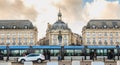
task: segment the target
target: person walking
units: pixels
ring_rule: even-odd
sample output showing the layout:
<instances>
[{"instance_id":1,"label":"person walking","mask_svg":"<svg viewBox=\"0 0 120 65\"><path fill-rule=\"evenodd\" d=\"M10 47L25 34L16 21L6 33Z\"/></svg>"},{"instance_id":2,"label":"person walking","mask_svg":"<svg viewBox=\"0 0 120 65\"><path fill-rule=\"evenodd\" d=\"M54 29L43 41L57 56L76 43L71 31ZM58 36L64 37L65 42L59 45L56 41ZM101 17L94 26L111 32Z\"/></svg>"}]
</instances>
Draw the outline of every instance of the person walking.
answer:
<instances>
[{"instance_id":1,"label":"person walking","mask_svg":"<svg viewBox=\"0 0 120 65\"><path fill-rule=\"evenodd\" d=\"M95 52L94 55L94 59L97 60L97 56Z\"/></svg>"},{"instance_id":2,"label":"person walking","mask_svg":"<svg viewBox=\"0 0 120 65\"><path fill-rule=\"evenodd\" d=\"M9 57L10 51L9 45L6 46L7 54L6 62L9 61Z\"/></svg>"},{"instance_id":3,"label":"person walking","mask_svg":"<svg viewBox=\"0 0 120 65\"><path fill-rule=\"evenodd\" d=\"M61 56L59 52L58 55L58 61L61 61Z\"/></svg>"},{"instance_id":4,"label":"person walking","mask_svg":"<svg viewBox=\"0 0 120 65\"><path fill-rule=\"evenodd\" d=\"M48 60L51 61L51 55L49 50L47 54L48 56Z\"/></svg>"}]
</instances>

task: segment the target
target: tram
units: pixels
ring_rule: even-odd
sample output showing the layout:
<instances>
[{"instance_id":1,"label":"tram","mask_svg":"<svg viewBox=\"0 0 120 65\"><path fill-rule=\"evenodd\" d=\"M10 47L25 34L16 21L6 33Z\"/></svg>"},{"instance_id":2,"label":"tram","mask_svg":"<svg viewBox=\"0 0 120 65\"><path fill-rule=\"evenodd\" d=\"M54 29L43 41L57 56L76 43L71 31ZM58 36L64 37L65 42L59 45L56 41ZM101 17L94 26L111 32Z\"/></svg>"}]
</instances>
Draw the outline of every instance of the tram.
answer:
<instances>
[{"instance_id":1,"label":"tram","mask_svg":"<svg viewBox=\"0 0 120 65\"><path fill-rule=\"evenodd\" d=\"M35 53L47 53L49 51L51 56L54 57L58 56L58 54L61 54L63 60L65 56L66 57L70 57L72 56L75 57L73 56L80 57L84 57L86 59L86 57L90 57L88 58L87 59L91 59L91 58L94 54L95 53L98 59L100 57L105 57L109 59L111 56L116 56L116 57L120 55L119 50L120 52L120 46L116 47L117 46L9 46L10 52L10 57L18 57L23 56L24 53L28 53L32 51L31 50ZM0 53L4 55L5 57L7 54L6 46L0 46ZM113 54L115 55L112 55Z\"/></svg>"}]
</instances>

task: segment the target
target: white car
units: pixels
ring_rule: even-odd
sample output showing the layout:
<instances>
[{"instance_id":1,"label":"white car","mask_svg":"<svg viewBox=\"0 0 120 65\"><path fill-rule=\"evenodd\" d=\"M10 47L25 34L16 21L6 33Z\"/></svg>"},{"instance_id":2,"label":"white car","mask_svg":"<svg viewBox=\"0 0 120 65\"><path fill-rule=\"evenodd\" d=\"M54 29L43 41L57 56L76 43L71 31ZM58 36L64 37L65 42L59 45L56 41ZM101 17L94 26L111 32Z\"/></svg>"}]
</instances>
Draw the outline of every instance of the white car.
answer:
<instances>
[{"instance_id":1,"label":"white car","mask_svg":"<svg viewBox=\"0 0 120 65\"><path fill-rule=\"evenodd\" d=\"M38 61L36 62L40 63L45 60L45 56L41 54L38 54L32 53L28 55L27 56L21 57L18 58L18 62L24 63L26 61Z\"/></svg>"}]
</instances>

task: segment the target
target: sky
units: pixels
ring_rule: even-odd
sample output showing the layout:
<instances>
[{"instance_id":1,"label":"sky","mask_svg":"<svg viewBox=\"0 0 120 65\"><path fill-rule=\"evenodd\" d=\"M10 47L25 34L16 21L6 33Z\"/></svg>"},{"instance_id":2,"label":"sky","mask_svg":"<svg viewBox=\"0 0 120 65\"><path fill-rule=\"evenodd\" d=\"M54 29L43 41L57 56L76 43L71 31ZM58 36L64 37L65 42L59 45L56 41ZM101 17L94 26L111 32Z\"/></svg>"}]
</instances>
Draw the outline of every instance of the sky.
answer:
<instances>
[{"instance_id":1,"label":"sky","mask_svg":"<svg viewBox=\"0 0 120 65\"><path fill-rule=\"evenodd\" d=\"M22 20L27 19L31 21L38 29L38 39L45 37L47 27L47 23L54 24L57 20L57 15L60 8L62 15L62 20L66 23L67 23L69 28L71 28L72 32L76 33L81 35L81 33L83 26L87 25L87 22L92 19L119 19L120 17L120 0L0 0L0 20Z\"/></svg>"}]
</instances>

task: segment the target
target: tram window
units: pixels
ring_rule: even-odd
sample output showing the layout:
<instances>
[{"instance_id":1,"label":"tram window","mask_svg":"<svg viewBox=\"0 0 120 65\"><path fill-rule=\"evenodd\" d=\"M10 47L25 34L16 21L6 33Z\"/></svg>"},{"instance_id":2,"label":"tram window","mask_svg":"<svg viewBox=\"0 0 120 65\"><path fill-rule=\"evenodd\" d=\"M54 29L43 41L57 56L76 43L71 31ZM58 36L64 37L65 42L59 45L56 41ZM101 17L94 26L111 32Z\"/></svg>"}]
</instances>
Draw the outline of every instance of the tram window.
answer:
<instances>
[{"instance_id":1,"label":"tram window","mask_svg":"<svg viewBox=\"0 0 120 65\"><path fill-rule=\"evenodd\" d=\"M35 49L35 53L43 53L43 52L42 48L41 50L37 49L36 51Z\"/></svg>"},{"instance_id":2,"label":"tram window","mask_svg":"<svg viewBox=\"0 0 120 65\"><path fill-rule=\"evenodd\" d=\"M35 50L35 53L40 53L40 50Z\"/></svg>"},{"instance_id":3,"label":"tram window","mask_svg":"<svg viewBox=\"0 0 120 65\"><path fill-rule=\"evenodd\" d=\"M92 49L92 52L94 52L94 49Z\"/></svg>"},{"instance_id":4,"label":"tram window","mask_svg":"<svg viewBox=\"0 0 120 65\"><path fill-rule=\"evenodd\" d=\"M52 57L53 56L58 56L58 52L59 53L61 52L58 50L51 50L50 52Z\"/></svg>"},{"instance_id":5,"label":"tram window","mask_svg":"<svg viewBox=\"0 0 120 65\"><path fill-rule=\"evenodd\" d=\"M24 53L27 53L27 50L20 50L20 56L23 56Z\"/></svg>"},{"instance_id":6,"label":"tram window","mask_svg":"<svg viewBox=\"0 0 120 65\"><path fill-rule=\"evenodd\" d=\"M54 56L54 50L50 50L50 55L53 56Z\"/></svg>"},{"instance_id":7,"label":"tram window","mask_svg":"<svg viewBox=\"0 0 120 65\"><path fill-rule=\"evenodd\" d=\"M59 50L54 50L54 56L58 56Z\"/></svg>"},{"instance_id":8,"label":"tram window","mask_svg":"<svg viewBox=\"0 0 120 65\"><path fill-rule=\"evenodd\" d=\"M20 54L19 50L11 50L11 54L9 55L14 56L19 56Z\"/></svg>"},{"instance_id":9,"label":"tram window","mask_svg":"<svg viewBox=\"0 0 120 65\"><path fill-rule=\"evenodd\" d=\"M82 50L75 50L75 56L81 56L82 54Z\"/></svg>"},{"instance_id":10,"label":"tram window","mask_svg":"<svg viewBox=\"0 0 120 65\"><path fill-rule=\"evenodd\" d=\"M114 52L117 56L117 49L114 49Z\"/></svg>"},{"instance_id":11,"label":"tram window","mask_svg":"<svg viewBox=\"0 0 120 65\"><path fill-rule=\"evenodd\" d=\"M3 52L4 57L5 56L7 55L7 51L5 49Z\"/></svg>"},{"instance_id":12,"label":"tram window","mask_svg":"<svg viewBox=\"0 0 120 65\"><path fill-rule=\"evenodd\" d=\"M69 56L73 56L74 52L74 50L67 50L67 51L66 55Z\"/></svg>"},{"instance_id":13,"label":"tram window","mask_svg":"<svg viewBox=\"0 0 120 65\"><path fill-rule=\"evenodd\" d=\"M86 53L88 54L86 55L90 55L90 49L87 49Z\"/></svg>"},{"instance_id":14,"label":"tram window","mask_svg":"<svg viewBox=\"0 0 120 65\"><path fill-rule=\"evenodd\" d=\"M98 57L99 56L103 55L103 50L102 49L98 49L97 52Z\"/></svg>"},{"instance_id":15,"label":"tram window","mask_svg":"<svg viewBox=\"0 0 120 65\"><path fill-rule=\"evenodd\" d=\"M1 54L5 55L4 54L4 50L0 50Z\"/></svg>"},{"instance_id":16,"label":"tram window","mask_svg":"<svg viewBox=\"0 0 120 65\"><path fill-rule=\"evenodd\" d=\"M104 56L107 56L107 49L104 49Z\"/></svg>"}]
</instances>

